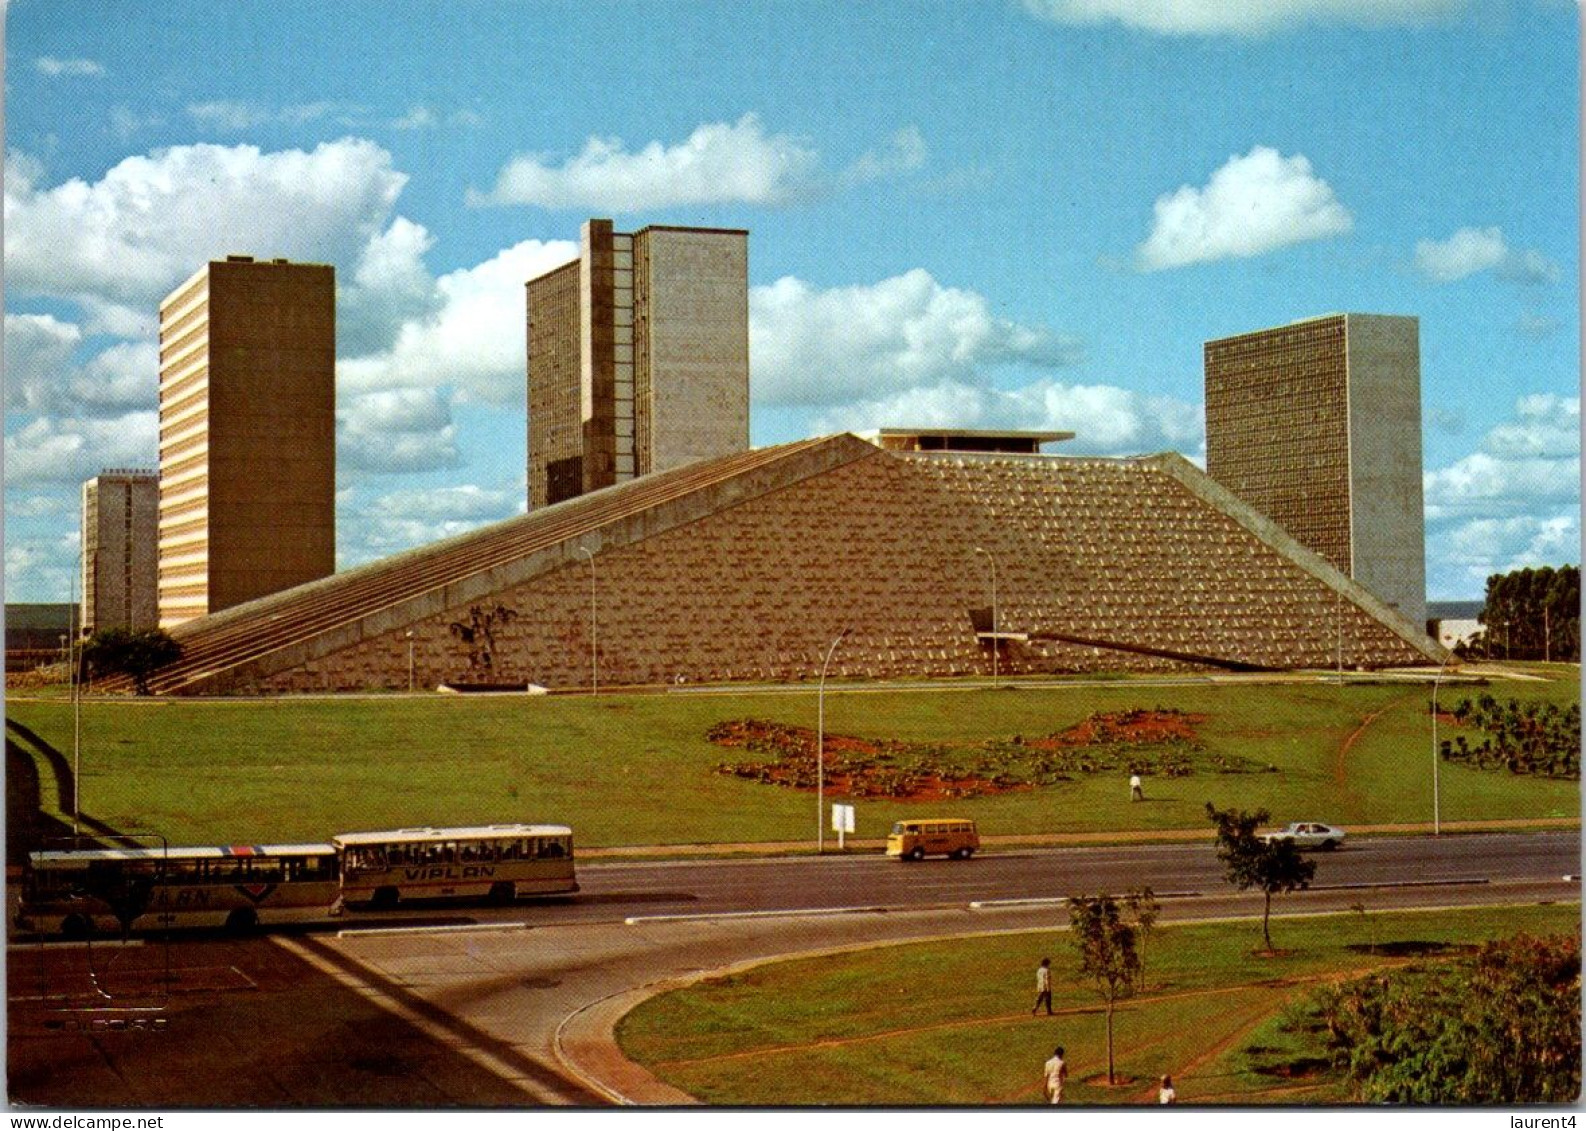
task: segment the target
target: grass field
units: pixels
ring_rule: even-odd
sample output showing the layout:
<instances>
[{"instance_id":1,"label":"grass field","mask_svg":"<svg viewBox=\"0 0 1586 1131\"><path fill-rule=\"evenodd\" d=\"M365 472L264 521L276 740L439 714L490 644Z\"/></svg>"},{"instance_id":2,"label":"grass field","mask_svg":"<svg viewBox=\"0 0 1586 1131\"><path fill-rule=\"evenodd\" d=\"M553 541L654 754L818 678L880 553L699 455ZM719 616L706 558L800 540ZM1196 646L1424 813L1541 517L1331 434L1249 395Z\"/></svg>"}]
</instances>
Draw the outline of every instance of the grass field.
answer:
<instances>
[{"instance_id":1,"label":"grass field","mask_svg":"<svg viewBox=\"0 0 1586 1131\"><path fill-rule=\"evenodd\" d=\"M81 812L118 829L159 832L176 843L315 839L358 828L545 820L571 823L582 846L814 840L816 816L812 793L734 778L715 769L742 756L705 740L712 723L756 717L812 728L817 699L812 689L800 693L616 694L597 698L436 696L215 701L90 699L82 705ZM1202 828L1204 802L1270 809L1275 819L1313 818L1348 825L1430 821L1432 806L1428 687L1392 682L1144 685L1124 680L1102 685L927 691L827 688L826 719L829 733L942 742L1050 735L1096 713L1166 706L1206 716L1199 737L1210 751L1254 761L1271 772L1147 779L1145 804L1127 804L1127 780L1111 774L949 803L991 834ZM1443 764L1439 773L1443 821L1573 817L1579 813L1578 783L1524 778ZM7 716L71 756L72 710L61 698L8 701ZM1579 668L1555 664L1552 682L1493 683L1495 696L1579 702ZM919 814L919 803L865 799L857 803L858 837L881 837L898 816ZM60 816L48 768L39 760L45 810ZM1444 685L1439 700L1445 707L1482 689ZM20 740L8 756L30 756Z\"/></svg>"},{"instance_id":2,"label":"grass field","mask_svg":"<svg viewBox=\"0 0 1586 1131\"><path fill-rule=\"evenodd\" d=\"M1040 1104L1040 1067L1057 1043L1066 1046L1070 1075L1065 1101L1080 1104L1151 1104L1160 1075L1173 1074L1182 1104L1319 1104L1349 1102L1349 1094L1300 1037L1283 1030L1282 1011L1322 983L1417 959L1389 957L1389 944L1466 944L1525 931L1534 934L1579 932L1579 904L1564 906L1286 918L1273 925L1280 956L1253 958L1260 925L1249 922L1161 927L1148 944L1146 990L1120 1006L1115 1021L1116 1086L1106 1086L1105 1022L1098 996L1078 978L1075 952L1067 933L1025 933L871 949L850 954L770 964L654 998L623 1018L617 1033L624 1052L673 1085L713 1105L989 1105ZM1055 1018L1030 1016L1035 965L1041 956L1053 957Z\"/></svg>"}]
</instances>

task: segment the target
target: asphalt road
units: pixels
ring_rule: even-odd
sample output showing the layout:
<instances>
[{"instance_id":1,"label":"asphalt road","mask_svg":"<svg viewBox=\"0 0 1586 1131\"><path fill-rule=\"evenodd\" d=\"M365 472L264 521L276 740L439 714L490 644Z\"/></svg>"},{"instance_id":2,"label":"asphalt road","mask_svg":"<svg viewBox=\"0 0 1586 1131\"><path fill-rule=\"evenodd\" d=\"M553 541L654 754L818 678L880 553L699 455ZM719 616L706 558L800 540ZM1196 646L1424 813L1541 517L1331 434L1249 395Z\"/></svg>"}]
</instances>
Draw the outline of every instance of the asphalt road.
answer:
<instances>
[{"instance_id":1,"label":"asphalt road","mask_svg":"<svg viewBox=\"0 0 1586 1131\"><path fill-rule=\"evenodd\" d=\"M576 899L499 909L405 910L351 919L333 928L241 940L195 935L128 946L12 945L9 956L8 1084L12 1101L64 1106L418 1107L687 1102L615 1053L610 1026L647 994L714 970L795 953L988 931L1051 930L1062 918L1053 901L1071 893L1153 886L1169 919L1259 915L1261 899L1229 890L1208 846L1069 848L988 853L967 862L902 863L873 856L586 864L579 871L584 890ZM1280 901L1283 913L1346 909L1355 901L1372 908L1579 900L1580 834L1574 832L1368 839L1318 858L1316 888Z\"/></svg>"},{"instance_id":2,"label":"asphalt road","mask_svg":"<svg viewBox=\"0 0 1586 1131\"><path fill-rule=\"evenodd\" d=\"M855 908L921 909L984 902L1060 899L1072 894L1117 893L1148 886L1159 895L1219 895L1228 890L1211 845L1202 843L987 851L966 862L934 857L911 864L875 854L580 864L578 897L508 908L436 908L350 913L340 927L345 930L427 924L436 926L515 922L536 926L671 916ZM1319 891L1367 886L1434 886L1481 880L1553 879L1580 872L1580 833L1571 830L1558 832L1355 838L1338 851L1309 854L1318 864L1313 886Z\"/></svg>"}]
</instances>

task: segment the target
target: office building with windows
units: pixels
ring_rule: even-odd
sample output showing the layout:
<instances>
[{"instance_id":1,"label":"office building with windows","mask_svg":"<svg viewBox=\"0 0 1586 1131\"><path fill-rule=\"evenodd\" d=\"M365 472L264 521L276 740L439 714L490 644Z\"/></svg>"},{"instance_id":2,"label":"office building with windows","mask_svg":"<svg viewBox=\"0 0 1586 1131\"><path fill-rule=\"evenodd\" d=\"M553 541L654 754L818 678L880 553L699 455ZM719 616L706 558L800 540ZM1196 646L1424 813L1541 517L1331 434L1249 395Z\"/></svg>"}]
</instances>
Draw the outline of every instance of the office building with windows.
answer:
<instances>
[{"instance_id":1,"label":"office building with windows","mask_svg":"<svg viewBox=\"0 0 1586 1131\"><path fill-rule=\"evenodd\" d=\"M1212 478L1418 626L1425 622L1425 529L1422 488L1419 326L1417 318L1344 312L1204 343L1207 472Z\"/></svg>"},{"instance_id":2,"label":"office building with windows","mask_svg":"<svg viewBox=\"0 0 1586 1131\"><path fill-rule=\"evenodd\" d=\"M81 504L81 563L82 627L85 634L111 628L144 629L158 625L157 573L158 477L154 471L134 469L108 469L83 484Z\"/></svg>"},{"instance_id":3,"label":"office building with windows","mask_svg":"<svg viewBox=\"0 0 1586 1131\"><path fill-rule=\"evenodd\" d=\"M332 574L335 566L335 287L333 267L233 256L207 264L165 299L160 308L158 594L160 626L168 627Z\"/></svg>"},{"instance_id":4,"label":"office building with windows","mask_svg":"<svg viewBox=\"0 0 1586 1131\"><path fill-rule=\"evenodd\" d=\"M530 508L542 507L641 476L749 449L747 231L653 226L631 233L614 232L611 220L591 219L582 226L580 258L527 283L528 478Z\"/></svg>"}]
</instances>

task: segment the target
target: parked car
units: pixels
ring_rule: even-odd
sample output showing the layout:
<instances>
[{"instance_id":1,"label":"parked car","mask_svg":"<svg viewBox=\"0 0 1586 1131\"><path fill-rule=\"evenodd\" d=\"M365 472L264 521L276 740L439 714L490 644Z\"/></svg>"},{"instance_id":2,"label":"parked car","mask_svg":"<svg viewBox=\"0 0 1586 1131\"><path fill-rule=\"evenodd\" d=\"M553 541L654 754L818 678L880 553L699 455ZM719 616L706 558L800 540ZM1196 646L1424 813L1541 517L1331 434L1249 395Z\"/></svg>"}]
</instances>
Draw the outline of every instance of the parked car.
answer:
<instances>
[{"instance_id":1,"label":"parked car","mask_svg":"<svg viewBox=\"0 0 1586 1131\"><path fill-rule=\"evenodd\" d=\"M1330 851L1340 847L1347 835L1343 829L1317 822L1295 822L1278 831L1263 834L1261 838L1264 842L1288 841L1293 843L1297 849L1304 850L1314 849Z\"/></svg>"}]
</instances>

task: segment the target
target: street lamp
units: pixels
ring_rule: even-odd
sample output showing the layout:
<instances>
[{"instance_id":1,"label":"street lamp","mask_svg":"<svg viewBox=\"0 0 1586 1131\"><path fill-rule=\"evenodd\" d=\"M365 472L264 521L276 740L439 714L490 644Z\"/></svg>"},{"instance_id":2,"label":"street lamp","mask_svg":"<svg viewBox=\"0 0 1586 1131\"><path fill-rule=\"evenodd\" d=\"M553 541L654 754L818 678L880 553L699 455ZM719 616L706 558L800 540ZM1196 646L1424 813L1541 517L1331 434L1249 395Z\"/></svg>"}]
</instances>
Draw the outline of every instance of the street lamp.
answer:
<instances>
[{"instance_id":1,"label":"street lamp","mask_svg":"<svg viewBox=\"0 0 1586 1131\"><path fill-rule=\"evenodd\" d=\"M1434 835L1440 835L1439 756L1438 728L1438 709L1437 698L1440 681L1448 663L1455 657L1453 651L1449 650L1434 680L1432 699L1432 746L1434 821Z\"/></svg>"},{"instance_id":2,"label":"street lamp","mask_svg":"<svg viewBox=\"0 0 1586 1131\"><path fill-rule=\"evenodd\" d=\"M991 625L993 652L993 684L999 682L999 663L1000 641L998 634L998 607L997 564L995 556L983 548L976 545L974 551L986 555L991 565L992 589L992 620Z\"/></svg>"},{"instance_id":3,"label":"street lamp","mask_svg":"<svg viewBox=\"0 0 1586 1131\"><path fill-rule=\"evenodd\" d=\"M835 651L840 643L852 630L846 626L831 643L826 652L823 660L820 677L818 697L817 760L818 773L817 794L817 854L824 852L824 690L828 666Z\"/></svg>"},{"instance_id":4,"label":"street lamp","mask_svg":"<svg viewBox=\"0 0 1586 1131\"><path fill-rule=\"evenodd\" d=\"M591 573L590 624L591 646L591 696L598 695L598 659L597 636L596 579L595 557L594 552L585 547L580 546L577 551L588 558Z\"/></svg>"},{"instance_id":5,"label":"street lamp","mask_svg":"<svg viewBox=\"0 0 1586 1131\"><path fill-rule=\"evenodd\" d=\"M415 681L414 634L411 629L404 632L407 643L408 691L410 695L414 691Z\"/></svg>"}]
</instances>

